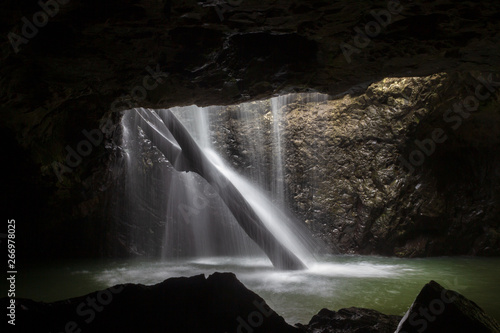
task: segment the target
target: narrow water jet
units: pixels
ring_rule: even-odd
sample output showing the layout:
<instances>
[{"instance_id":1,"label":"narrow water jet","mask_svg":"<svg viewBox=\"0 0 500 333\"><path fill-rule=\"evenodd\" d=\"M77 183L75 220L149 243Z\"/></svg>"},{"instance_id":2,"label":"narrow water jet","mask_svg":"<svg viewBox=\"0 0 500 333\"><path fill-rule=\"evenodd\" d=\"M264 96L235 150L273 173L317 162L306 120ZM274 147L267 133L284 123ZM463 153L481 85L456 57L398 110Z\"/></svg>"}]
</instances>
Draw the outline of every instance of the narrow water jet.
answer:
<instances>
[{"instance_id":1,"label":"narrow water jet","mask_svg":"<svg viewBox=\"0 0 500 333\"><path fill-rule=\"evenodd\" d=\"M272 192L275 197L275 203L281 207L284 207L285 201L285 187L284 183L283 156L283 151L281 145L282 138L281 135L281 129L283 118L282 119L283 96L271 98L272 121L273 125L273 150L272 154L274 158L273 169L273 183Z\"/></svg>"}]
</instances>

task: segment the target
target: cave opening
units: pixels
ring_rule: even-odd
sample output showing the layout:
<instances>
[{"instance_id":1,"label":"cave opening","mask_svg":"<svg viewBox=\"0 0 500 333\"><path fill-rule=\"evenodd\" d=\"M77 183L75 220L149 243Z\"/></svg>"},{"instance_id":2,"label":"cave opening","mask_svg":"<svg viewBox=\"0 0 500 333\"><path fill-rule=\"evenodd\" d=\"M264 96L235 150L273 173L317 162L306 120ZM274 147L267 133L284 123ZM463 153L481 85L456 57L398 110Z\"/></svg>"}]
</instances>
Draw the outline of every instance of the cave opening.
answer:
<instances>
[{"instance_id":1,"label":"cave opening","mask_svg":"<svg viewBox=\"0 0 500 333\"><path fill-rule=\"evenodd\" d=\"M423 77L388 78L370 85L361 93L349 93L334 97L316 93L288 94L236 105L199 107L194 105L160 110L137 108L121 112L114 130L106 145L112 156L107 174L114 182L107 192L107 250L117 261L78 262L72 274L93 280L84 284L84 291L130 281L153 284L170 277L228 270L261 295L290 322L305 322L325 304L338 308L355 299L358 305L401 316L418 289L428 279L437 279L451 289L465 292L479 273L483 279L495 279L497 259L456 257L413 260L374 256L380 254L402 257L450 254L470 254L471 245L463 245L468 241L487 253L493 249L478 243L489 230L462 229L442 216L456 211L454 200L463 200L459 195L470 196L478 181L485 192L473 195L478 205L485 200L496 200L499 174L474 171L470 156L478 163L490 163L493 171L497 161L486 156L494 147L459 149L467 139L454 122L435 116L445 113L453 101L439 102L454 83L446 73ZM238 224L226 203L201 174L198 163L182 155L182 148L164 123L166 113L171 114L184 127L212 164L222 169L247 201L255 201L253 208L277 223L271 233L306 265L295 272L274 270L272 261ZM487 296L478 290L471 295L496 317L495 292ZM493 101L486 101L463 126L473 126L487 117ZM26 287L32 297L51 300L69 296L73 290L43 293ZM434 193L419 198L415 207L407 204L414 194L411 189ZM460 239L459 246L443 248L443 243L450 245L450 239ZM454 197L448 192L467 189ZM287 304L303 304L290 309ZM86 265L93 268L90 272L82 268ZM449 165L459 161L460 167Z\"/></svg>"},{"instance_id":2,"label":"cave opening","mask_svg":"<svg viewBox=\"0 0 500 333\"><path fill-rule=\"evenodd\" d=\"M207 1L134 0L114 1L75 0L9 1L0 2L2 41L0 45L0 131L3 147L2 201L8 218L0 235L0 247L7 252L7 275L0 286L8 294L0 300L7 312L7 328L16 323L20 332L298 332L335 331L413 332L500 331L499 321L500 189L500 57L500 3L438 0L308 1L211 0Z\"/></svg>"}]
</instances>

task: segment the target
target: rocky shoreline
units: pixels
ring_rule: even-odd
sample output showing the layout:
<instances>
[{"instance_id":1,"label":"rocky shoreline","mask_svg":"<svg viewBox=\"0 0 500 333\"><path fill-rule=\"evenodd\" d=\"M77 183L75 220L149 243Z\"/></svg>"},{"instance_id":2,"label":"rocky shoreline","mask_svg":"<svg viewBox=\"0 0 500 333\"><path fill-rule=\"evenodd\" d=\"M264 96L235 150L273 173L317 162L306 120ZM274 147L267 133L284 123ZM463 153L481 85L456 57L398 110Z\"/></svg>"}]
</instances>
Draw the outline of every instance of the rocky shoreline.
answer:
<instances>
[{"instance_id":1,"label":"rocky shoreline","mask_svg":"<svg viewBox=\"0 0 500 333\"><path fill-rule=\"evenodd\" d=\"M323 309L311 319L307 325L297 324L292 326L266 304L260 296L248 289L231 273L215 273L207 277L200 275L189 277L170 278L156 285L127 284L119 285L82 296L51 303L38 302L27 299L16 299L16 312L15 327L18 332L62 332L67 333L90 332L207 332L216 333L243 332L247 333L260 332L285 332L306 333L395 332L399 333L428 332L500 332L500 325L486 314L473 302L456 292L445 289L433 280L425 285L404 317L384 314L374 310L354 307L334 311ZM7 308L10 301L8 298L1 298L0 303ZM5 320L4 325L10 326Z\"/></svg>"}]
</instances>

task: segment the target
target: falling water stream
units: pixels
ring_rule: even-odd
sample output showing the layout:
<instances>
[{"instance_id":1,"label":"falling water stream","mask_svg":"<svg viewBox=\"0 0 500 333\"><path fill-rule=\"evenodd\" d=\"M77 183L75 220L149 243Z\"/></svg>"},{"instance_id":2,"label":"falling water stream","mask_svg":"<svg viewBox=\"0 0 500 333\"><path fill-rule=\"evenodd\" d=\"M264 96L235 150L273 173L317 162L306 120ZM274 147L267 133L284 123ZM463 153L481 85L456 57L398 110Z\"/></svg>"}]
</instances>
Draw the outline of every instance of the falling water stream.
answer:
<instances>
[{"instance_id":1,"label":"falling water stream","mask_svg":"<svg viewBox=\"0 0 500 333\"><path fill-rule=\"evenodd\" d=\"M296 271L282 271L275 269L265 255L242 230L222 200L212 191L206 181L195 172L177 172L139 129L134 109L129 111L123 117L124 188L122 204L116 212L123 224L130 226L129 237L131 248L141 256L131 260L100 260L44 263L26 268L20 277L18 291L19 297L28 297L37 300L52 301L79 295L120 283L154 284L171 277L210 274L217 271L233 272L246 286L260 295L281 315L290 323L305 323L322 308L337 309L352 306L372 308L388 314L404 314L423 285L432 279L471 298L496 319L500 319L500 287L497 280L500 275L500 259L458 257L452 258L401 259L370 256L345 256L329 254L315 254L318 246L308 234L302 223L286 210L288 206L282 132L285 108L290 102L322 103L328 96L316 94L298 94L277 97L265 101L248 103L232 108L218 106L202 108L195 106L170 109L185 126L212 163L235 185L272 233L307 265L309 269ZM245 135L232 139L228 128L237 124L244 127ZM240 146L236 153L227 143L228 137Z\"/></svg>"},{"instance_id":2,"label":"falling water stream","mask_svg":"<svg viewBox=\"0 0 500 333\"><path fill-rule=\"evenodd\" d=\"M293 216L285 211L285 205L281 140L279 127L280 119L280 109L287 103L285 97L276 97L271 100L272 110L272 126L268 126L272 131L272 160L270 164L271 172L267 173L272 177L262 177L262 172L254 172L251 179L247 179L236 171L215 151L211 140L213 136L210 132L210 118L217 118L223 107L202 108L195 107L177 108L171 111L183 122L211 162L215 165L220 172L225 175L243 196L274 236L306 264L314 262L313 252L318 245L314 241L293 217ZM265 153L263 149L265 139L262 135L249 141L253 152L252 165L264 166L263 157ZM249 117L248 106L243 105L239 117ZM315 100L326 100L326 96L317 94ZM261 188L270 183L270 191L266 192ZM262 131L260 127L256 127L258 131ZM165 112L159 109L158 113ZM203 256L203 252L198 255Z\"/></svg>"},{"instance_id":3,"label":"falling water stream","mask_svg":"<svg viewBox=\"0 0 500 333\"><path fill-rule=\"evenodd\" d=\"M313 239L305 226L286 210L286 200L281 129L283 108L292 102L307 103L319 103L327 100L327 96L319 94L295 94L271 98L270 100L242 104L232 109L220 106L200 108L196 106L178 107L167 110L128 110L123 117L123 145L126 157L125 195L130 199L119 209L126 224L135 225L131 235L132 247L140 254L150 255L156 251L151 248L152 240L157 233L155 225L165 225L161 251L161 258L204 257L218 255L263 255L261 251L245 233L226 206L203 178L194 172L179 172L173 169L163 155L148 143L149 139L140 126L140 112L147 112L159 119L165 112L172 112L186 128L208 159L236 188L274 237L305 264L314 262L314 254L321 245ZM241 131L240 138L231 144L220 139L224 131L230 131L227 127L228 121L236 132ZM230 151L238 145L236 154L243 154L239 172L230 164L235 162ZM172 136L166 128L159 130L164 137ZM229 151L225 157L223 151Z\"/></svg>"}]
</instances>

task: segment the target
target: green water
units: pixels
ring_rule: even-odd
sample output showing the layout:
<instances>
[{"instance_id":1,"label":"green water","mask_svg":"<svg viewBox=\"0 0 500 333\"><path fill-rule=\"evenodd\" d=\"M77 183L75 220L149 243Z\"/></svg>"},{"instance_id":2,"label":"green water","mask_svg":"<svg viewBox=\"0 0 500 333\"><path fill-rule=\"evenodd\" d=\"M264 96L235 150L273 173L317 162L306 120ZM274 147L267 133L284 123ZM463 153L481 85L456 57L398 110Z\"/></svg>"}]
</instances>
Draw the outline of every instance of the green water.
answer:
<instances>
[{"instance_id":1,"label":"green water","mask_svg":"<svg viewBox=\"0 0 500 333\"><path fill-rule=\"evenodd\" d=\"M387 314L403 315L424 284L433 279L447 288L456 290L475 302L491 316L500 321L500 258L474 258L468 257L412 259L406 259L364 256L330 256L314 264L309 263L309 270L303 271L283 272L275 270L266 258L231 258L227 257L205 258L174 262L137 260L117 261L79 261L46 263L35 266L19 268L17 276L17 297L25 297L43 301L53 301L81 295L121 283L155 284L171 277L210 274L216 271L235 273L239 280L266 300L268 304L290 323L307 323L311 317L324 307L334 310L351 306L371 308Z\"/></svg>"}]
</instances>

